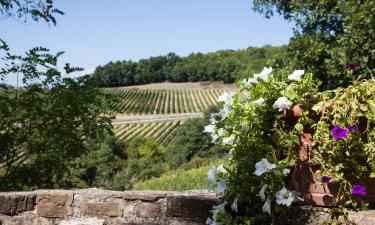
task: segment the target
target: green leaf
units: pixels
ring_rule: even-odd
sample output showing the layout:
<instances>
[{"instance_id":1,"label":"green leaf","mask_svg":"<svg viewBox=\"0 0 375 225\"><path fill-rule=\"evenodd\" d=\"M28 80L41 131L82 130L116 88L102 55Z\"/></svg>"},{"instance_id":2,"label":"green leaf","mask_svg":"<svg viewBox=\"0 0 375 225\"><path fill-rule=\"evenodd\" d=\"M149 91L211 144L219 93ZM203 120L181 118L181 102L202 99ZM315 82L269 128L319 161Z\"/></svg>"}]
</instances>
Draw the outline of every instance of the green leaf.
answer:
<instances>
[{"instance_id":1,"label":"green leaf","mask_svg":"<svg viewBox=\"0 0 375 225\"><path fill-rule=\"evenodd\" d=\"M368 110L368 109L367 105L361 104L359 107L362 111L367 112Z\"/></svg>"},{"instance_id":2,"label":"green leaf","mask_svg":"<svg viewBox=\"0 0 375 225\"><path fill-rule=\"evenodd\" d=\"M298 97L298 95L293 88L293 86L289 85L284 91L284 95L288 98L292 100L293 100Z\"/></svg>"},{"instance_id":3,"label":"green leaf","mask_svg":"<svg viewBox=\"0 0 375 225\"><path fill-rule=\"evenodd\" d=\"M298 123L295 125L295 129L300 133L304 132L303 131L303 127L304 129L303 125L304 124Z\"/></svg>"},{"instance_id":4,"label":"green leaf","mask_svg":"<svg viewBox=\"0 0 375 225\"><path fill-rule=\"evenodd\" d=\"M370 100L367 101L368 105L368 106L370 110L370 111L374 116L375 114L375 105L374 101Z\"/></svg>"}]
</instances>

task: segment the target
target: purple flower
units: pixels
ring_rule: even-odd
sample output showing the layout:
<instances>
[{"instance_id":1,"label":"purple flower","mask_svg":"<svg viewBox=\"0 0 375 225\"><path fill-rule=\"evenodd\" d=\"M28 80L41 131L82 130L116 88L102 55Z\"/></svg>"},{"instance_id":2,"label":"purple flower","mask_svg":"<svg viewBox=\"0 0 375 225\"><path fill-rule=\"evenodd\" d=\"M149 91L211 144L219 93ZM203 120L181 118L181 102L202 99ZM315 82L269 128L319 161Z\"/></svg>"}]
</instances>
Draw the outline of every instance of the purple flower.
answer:
<instances>
[{"instance_id":1,"label":"purple flower","mask_svg":"<svg viewBox=\"0 0 375 225\"><path fill-rule=\"evenodd\" d=\"M359 184L353 184L352 189L352 195L359 196L366 196L365 187L363 185Z\"/></svg>"},{"instance_id":2,"label":"purple flower","mask_svg":"<svg viewBox=\"0 0 375 225\"><path fill-rule=\"evenodd\" d=\"M336 140L340 139L347 138L348 134L349 131L345 128L341 128L339 125L335 125L331 130L332 135Z\"/></svg>"},{"instance_id":3,"label":"purple flower","mask_svg":"<svg viewBox=\"0 0 375 225\"><path fill-rule=\"evenodd\" d=\"M358 126L354 125L351 125L346 127L350 132L357 132L358 130Z\"/></svg>"},{"instance_id":4,"label":"purple flower","mask_svg":"<svg viewBox=\"0 0 375 225\"><path fill-rule=\"evenodd\" d=\"M360 66L359 65L358 63L350 63L346 65L346 68L352 70L356 69Z\"/></svg>"},{"instance_id":5,"label":"purple flower","mask_svg":"<svg viewBox=\"0 0 375 225\"><path fill-rule=\"evenodd\" d=\"M325 176L324 175L321 179L322 183L329 183L329 182L331 179L331 177Z\"/></svg>"}]
</instances>

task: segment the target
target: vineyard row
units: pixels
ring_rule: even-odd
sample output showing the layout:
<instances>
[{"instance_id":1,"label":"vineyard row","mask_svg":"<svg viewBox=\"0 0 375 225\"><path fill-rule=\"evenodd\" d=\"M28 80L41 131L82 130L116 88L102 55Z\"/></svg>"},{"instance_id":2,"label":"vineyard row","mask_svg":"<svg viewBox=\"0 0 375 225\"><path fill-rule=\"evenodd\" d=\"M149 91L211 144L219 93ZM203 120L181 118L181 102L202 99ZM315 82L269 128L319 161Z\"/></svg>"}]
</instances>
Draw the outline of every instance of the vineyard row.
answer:
<instances>
[{"instance_id":1,"label":"vineyard row","mask_svg":"<svg viewBox=\"0 0 375 225\"><path fill-rule=\"evenodd\" d=\"M110 108L118 112L128 114L160 114L183 113L203 112L208 106L215 105L217 98L221 95L223 91L218 89L211 89L207 90L201 89L192 89L170 90L149 90L127 89L117 89L107 88L103 91L117 97L117 101L110 103Z\"/></svg>"},{"instance_id":2,"label":"vineyard row","mask_svg":"<svg viewBox=\"0 0 375 225\"><path fill-rule=\"evenodd\" d=\"M177 128L181 121L171 121L169 122L158 122L142 123L130 124L118 125L114 127L114 132L117 138L124 143L128 143L132 140L138 137L150 137L155 138L158 143L162 145L167 146L171 141L175 135Z\"/></svg>"}]
</instances>

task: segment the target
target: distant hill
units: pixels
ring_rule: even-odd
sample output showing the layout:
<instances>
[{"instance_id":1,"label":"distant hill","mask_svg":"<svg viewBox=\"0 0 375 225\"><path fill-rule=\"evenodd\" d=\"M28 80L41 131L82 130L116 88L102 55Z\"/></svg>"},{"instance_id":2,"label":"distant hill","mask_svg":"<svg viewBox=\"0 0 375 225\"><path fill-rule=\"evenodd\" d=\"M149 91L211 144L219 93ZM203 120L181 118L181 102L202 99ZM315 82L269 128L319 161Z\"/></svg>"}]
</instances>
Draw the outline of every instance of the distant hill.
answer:
<instances>
[{"instance_id":1,"label":"distant hill","mask_svg":"<svg viewBox=\"0 0 375 225\"><path fill-rule=\"evenodd\" d=\"M138 137L154 137L159 144L166 146L173 138L177 129L186 119L191 118L202 117L205 110L210 106L216 105L218 97L225 91L233 91L239 88L231 84L224 84L215 82L193 83L155 83L146 85L132 86L117 88L103 88L102 91L113 96L116 101L110 102L109 107L118 113L114 121L114 133L122 143L128 143L132 140Z\"/></svg>"},{"instance_id":2,"label":"distant hill","mask_svg":"<svg viewBox=\"0 0 375 225\"><path fill-rule=\"evenodd\" d=\"M239 78L247 77L251 74L258 72L265 66L282 67L287 63L287 46L274 47L270 46L262 47L251 47L241 50L222 50L206 54L198 53L193 53L185 57L181 57L173 53L162 56L151 57L148 59L143 59L136 62L127 60L124 61L110 62L103 66L98 66L93 75L98 81L100 87L114 87L145 84L163 82L167 81L174 82L220 81L227 83L232 83Z\"/></svg>"},{"instance_id":3,"label":"distant hill","mask_svg":"<svg viewBox=\"0 0 375 225\"><path fill-rule=\"evenodd\" d=\"M208 106L215 105L217 99L224 91L220 89L194 89L156 90L128 89L123 89L105 88L104 92L111 94L119 100L113 102L109 105L111 109L122 114L159 114L182 113L203 112Z\"/></svg>"}]
</instances>

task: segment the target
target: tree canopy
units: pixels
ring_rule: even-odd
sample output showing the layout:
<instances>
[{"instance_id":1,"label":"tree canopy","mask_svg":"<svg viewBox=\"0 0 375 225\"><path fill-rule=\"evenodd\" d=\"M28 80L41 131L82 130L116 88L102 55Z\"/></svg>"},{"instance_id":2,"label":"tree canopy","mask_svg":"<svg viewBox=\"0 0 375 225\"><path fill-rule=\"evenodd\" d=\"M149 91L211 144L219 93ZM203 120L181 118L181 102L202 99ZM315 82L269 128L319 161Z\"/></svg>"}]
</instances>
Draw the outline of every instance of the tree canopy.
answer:
<instances>
[{"instance_id":1,"label":"tree canopy","mask_svg":"<svg viewBox=\"0 0 375 225\"><path fill-rule=\"evenodd\" d=\"M87 152L89 148L88 140L96 140L101 141L100 137L106 129L110 128L111 124L110 116L111 112L106 109L103 104L103 96L100 91L96 89L96 83L89 75L74 79L64 76L83 69L66 64L62 73L57 67L57 62L63 51L53 54L45 47L35 47L21 55L14 55L5 41L0 39L0 58L2 62L0 70L0 81L9 76L17 76L22 75L22 88L13 89L6 85L0 85L0 190L28 190L38 188L51 188L62 187L64 174L68 167L70 162ZM62 12L54 8L52 0L41 1L25 0L6 0L0 2L0 15L38 21L42 19L48 23L57 24L53 14L62 14Z\"/></svg>"},{"instance_id":2,"label":"tree canopy","mask_svg":"<svg viewBox=\"0 0 375 225\"><path fill-rule=\"evenodd\" d=\"M249 76L261 70L263 66L270 65L277 67L282 67L287 63L286 56L286 46L277 47L265 46L261 48L250 47L244 50L223 50L207 54L197 53L190 54L186 57L180 57L174 53L170 53L164 56L158 56L140 60L137 62L125 60L125 61L110 62L103 66L98 66L95 71L94 76L101 80L100 86L108 87L115 86L121 86L143 84L168 81L173 82L219 81L231 83L240 78Z\"/></svg>"},{"instance_id":3,"label":"tree canopy","mask_svg":"<svg viewBox=\"0 0 375 225\"><path fill-rule=\"evenodd\" d=\"M295 34L289 44L289 55L292 62L291 66L300 68L311 72L320 79L325 81L322 86L323 89L333 88L339 86L347 86L351 80L359 78L368 78L374 75L375 69L375 1L371 0L336 0L304 1L292 0L288 1L282 0L254 0L254 7L255 11L262 13L268 18L278 13L288 20L295 24L294 30Z\"/></svg>"},{"instance_id":4,"label":"tree canopy","mask_svg":"<svg viewBox=\"0 0 375 225\"><path fill-rule=\"evenodd\" d=\"M43 1L39 0L0 0L0 15L4 17L11 17L20 19L25 23L29 18L37 22L40 18L48 23L52 23L56 26L56 20L55 15L58 14L63 15L64 13L60 10L54 7L53 0L47 0Z\"/></svg>"}]
</instances>

